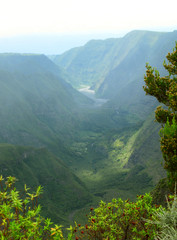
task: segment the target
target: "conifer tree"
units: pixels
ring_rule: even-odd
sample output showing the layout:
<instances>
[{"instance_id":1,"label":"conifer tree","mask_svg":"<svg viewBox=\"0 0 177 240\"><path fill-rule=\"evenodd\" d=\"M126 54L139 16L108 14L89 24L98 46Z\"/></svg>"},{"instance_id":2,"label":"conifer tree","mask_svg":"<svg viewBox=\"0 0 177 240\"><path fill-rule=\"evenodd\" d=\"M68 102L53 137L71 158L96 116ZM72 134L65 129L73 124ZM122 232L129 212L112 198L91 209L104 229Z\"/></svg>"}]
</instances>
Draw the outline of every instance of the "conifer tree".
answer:
<instances>
[{"instance_id":1,"label":"conifer tree","mask_svg":"<svg viewBox=\"0 0 177 240\"><path fill-rule=\"evenodd\" d=\"M162 127L160 131L161 141L161 150L163 155L164 161L164 167L167 171L167 175L170 188L174 191L174 186L177 181L177 41L176 43L176 47L174 48L172 53L168 53L166 57L168 61L164 61L163 65L167 72L167 76L161 77L158 71L147 64L146 67L147 68L145 77L144 78L146 85L143 87L146 93L146 94L154 96L163 105L156 108L155 115L156 121L162 124Z\"/></svg>"}]
</instances>

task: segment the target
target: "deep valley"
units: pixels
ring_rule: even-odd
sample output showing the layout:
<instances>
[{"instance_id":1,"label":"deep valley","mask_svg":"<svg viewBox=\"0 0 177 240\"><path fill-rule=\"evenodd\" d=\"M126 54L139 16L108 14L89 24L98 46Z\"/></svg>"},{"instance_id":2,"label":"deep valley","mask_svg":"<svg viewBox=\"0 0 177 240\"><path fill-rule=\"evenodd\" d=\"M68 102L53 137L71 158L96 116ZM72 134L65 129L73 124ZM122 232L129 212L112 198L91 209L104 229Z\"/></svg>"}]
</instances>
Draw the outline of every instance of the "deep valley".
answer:
<instances>
[{"instance_id":1,"label":"deep valley","mask_svg":"<svg viewBox=\"0 0 177 240\"><path fill-rule=\"evenodd\" d=\"M161 178L166 176L163 166L163 160L160 148L159 137L160 124L154 122L154 112L159 103L152 96L146 96L143 90L145 69L147 62L161 70L162 75L167 74L161 67L167 53L173 49L177 35L177 31L167 33L144 31L132 31L122 38L102 40L93 40L81 47L72 49L60 55L49 56L34 54L0 54L0 172L4 177L15 176L19 180L17 184L21 190L25 182L31 189L39 185L44 186L44 193L40 201L42 208L43 215L51 218L58 223L67 226L76 219L84 222L84 217L91 206L97 206L101 199L108 201L116 197L135 199L136 195L151 191Z\"/></svg>"}]
</instances>

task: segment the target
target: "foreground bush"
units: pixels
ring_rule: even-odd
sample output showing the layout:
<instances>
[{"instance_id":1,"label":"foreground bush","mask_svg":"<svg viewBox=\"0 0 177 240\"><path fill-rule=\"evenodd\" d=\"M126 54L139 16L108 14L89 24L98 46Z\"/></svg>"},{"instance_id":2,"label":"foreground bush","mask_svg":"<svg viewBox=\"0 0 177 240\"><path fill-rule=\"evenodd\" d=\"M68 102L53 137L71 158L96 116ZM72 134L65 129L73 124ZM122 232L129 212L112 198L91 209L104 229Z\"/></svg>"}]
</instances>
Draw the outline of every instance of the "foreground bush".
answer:
<instances>
[{"instance_id":1,"label":"foreground bush","mask_svg":"<svg viewBox=\"0 0 177 240\"><path fill-rule=\"evenodd\" d=\"M161 208L160 211L154 213L154 216L152 222L151 220L147 221L151 224L154 224L158 226L160 230L155 239L158 240L176 240L177 238L177 199L176 195L174 196L169 196L167 200L167 209L165 209Z\"/></svg>"},{"instance_id":2,"label":"foreground bush","mask_svg":"<svg viewBox=\"0 0 177 240\"><path fill-rule=\"evenodd\" d=\"M60 226L56 225L51 229L52 222L48 219L44 219L40 214L40 207L38 204L38 197L42 192L42 188L39 186L36 191L32 194L28 192L29 190L25 184L23 194L16 190L15 186L16 178L14 177L7 177L6 182L0 175L0 185L1 189L0 194L0 240L18 240L33 239L37 240L46 239L56 239L58 240L63 239L62 231Z\"/></svg>"},{"instance_id":3,"label":"foreground bush","mask_svg":"<svg viewBox=\"0 0 177 240\"><path fill-rule=\"evenodd\" d=\"M44 219L40 214L40 205L38 205L38 199L43 189L39 186L34 193L29 193L29 190L25 184L23 192L17 191L15 187L16 177L7 177L6 182L1 175L0 180L0 240L46 240L50 239L61 240L82 240L80 239L90 240L150 240L154 239L159 240L177 240L177 195L169 197L167 210L166 208L152 204L152 198L150 194L148 194L137 196L136 202L132 202L128 200L124 201L121 199L113 199L112 202L108 203L101 201L97 209L90 208L91 212L88 218L88 223L83 226L80 224L75 223L75 226L70 226L67 238L64 239L61 227L52 223L50 219Z\"/></svg>"},{"instance_id":4,"label":"foreground bush","mask_svg":"<svg viewBox=\"0 0 177 240\"><path fill-rule=\"evenodd\" d=\"M120 199L113 199L111 203L106 203L101 200L99 207L95 209L91 209L92 213L89 218L89 223L84 226L80 226L80 224L76 224L75 228L71 229L75 233L75 239L86 239L103 240L101 239L110 240L126 240L124 239L131 240L154 239L159 229L159 225L152 222L153 219L155 222L154 214L160 212L165 209L157 205L153 206L152 203L152 197L148 194L137 196L137 202L132 202L128 200L124 201ZM151 222L147 222L147 219L151 220Z\"/></svg>"}]
</instances>

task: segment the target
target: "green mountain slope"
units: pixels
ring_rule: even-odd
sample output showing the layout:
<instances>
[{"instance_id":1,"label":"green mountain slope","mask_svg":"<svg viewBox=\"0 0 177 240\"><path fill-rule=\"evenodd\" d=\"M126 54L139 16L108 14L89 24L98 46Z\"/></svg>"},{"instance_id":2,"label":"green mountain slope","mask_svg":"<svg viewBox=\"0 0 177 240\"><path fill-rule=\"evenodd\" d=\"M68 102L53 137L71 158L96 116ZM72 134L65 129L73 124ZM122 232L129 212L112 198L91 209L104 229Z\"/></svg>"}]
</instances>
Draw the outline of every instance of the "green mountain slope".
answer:
<instances>
[{"instance_id":1,"label":"green mountain slope","mask_svg":"<svg viewBox=\"0 0 177 240\"><path fill-rule=\"evenodd\" d=\"M152 110L156 104L154 99L146 97L142 89L146 63L148 62L152 65L160 70L161 74L165 74L162 64L168 51L171 51L177 38L177 31L164 33L162 32L140 31L135 30L122 37L123 38L102 40L93 40L89 42L84 46L79 48L75 48L68 51L61 55L53 56L52 59L58 65L64 68L68 74L72 76L70 80L71 84L76 87L80 87L83 85L87 85L96 90L96 93L98 97L109 99L111 100L106 105L107 109L113 107L119 110L125 110L136 114L141 119L145 119Z\"/></svg>"},{"instance_id":2,"label":"green mountain slope","mask_svg":"<svg viewBox=\"0 0 177 240\"><path fill-rule=\"evenodd\" d=\"M18 179L17 186L22 190L25 183L26 185L32 189L36 189L38 185L42 185L44 191L40 200L42 207L42 211L44 215L51 218L56 222L63 224L68 224L69 220L68 217L71 212L79 208L83 207L87 204L92 201L91 195L86 188L79 178L74 175L63 163L61 160L49 152L47 149L43 148L37 149L32 147L28 147L16 146L8 144L0 144L0 170L1 174L5 177L10 175L14 176Z\"/></svg>"},{"instance_id":3,"label":"green mountain slope","mask_svg":"<svg viewBox=\"0 0 177 240\"><path fill-rule=\"evenodd\" d=\"M44 195L42 200L43 210L44 214L54 219L58 222L68 223L68 215L77 209L84 207L87 203L91 201L91 195L76 175L72 174L68 168L64 164L68 164L74 158L68 146L74 139L77 134L77 127L79 124L79 117L81 109L88 105L92 104L92 101L71 87L66 81L62 79L59 68L44 55L0 54L0 151L0 171L4 176L12 175L16 176L19 180L20 187L24 183L33 187L41 184L44 188ZM23 145L23 147L19 147L7 144ZM38 148L36 150L29 145Z\"/></svg>"},{"instance_id":4,"label":"green mountain slope","mask_svg":"<svg viewBox=\"0 0 177 240\"><path fill-rule=\"evenodd\" d=\"M98 196L105 200L111 200L111 198L120 196L124 198L129 198L133 199L138 194L150 191L160 178L164 177L164 171L161 164L162 160L162 155L160 150L159 137L158 133L159 131L159 124L154 123L154 113L148 117L146 121L132 125L128 124L111 128L111 126L101 130L90 128L83 131L79 141L74 142L71 147L76 155L77 153L77 161L72 161L70 166L73 171L79 178L83 180L85 184L95 196Z\"/></svg>"},{"instance_id":5,"label":"green mountain slope","mask_svg":"<svg viewBox=\"0 0 177 240\"><path fill-rule=\"evenodd\" d=\"M159 135L160 125L154 121L154 112L150 114L145 122L138 132L136 139L133 145L133 151L130 157L126 166L126 167L131 168L137 165L141 165L145 169L142 171L148 174L148 175L152 177L154 183L156 184L160 179L166 175L165 171L163 168L163 161L162 154L160 148L160 137Z\"/></svg>"},{"instance_id":6,"label":"green mountain slope","mask_svg":"<svg viewBox=\"0 0 177 240\"><path fill-rule=\"evenodd\" d=\"M77 88L83 85L91 86L95 88L103 81L106 75L114 66L114 58L116 58L117 54L116 48L120 40L118 39L108 39L104 41L102 40L92 40L82 47L72 49L68 51L61 55L52 56L52 60L59 66L63 67L71 77L70 82L73 86Z\"/></svg>"},{"instance_id":7,"label":"green mountain slope","mask_svg":"<svg viewBox=\"0 0 177 240\"><path fill-rule=\"evenodd\" d=\"M158 103L152 97L146 96L142 88L144 81L145 66L147 62L160 69L162 74L165 74L162 69L162 64L167 52L171 50L177 37L177 32L166 33L143 31L134 31L119 39L110 39L103 41L92 41L80 48L72 49L64 54L55 57L54 61L74 76L76 82L72 85L88 85L97 86L97 96L110 99L111 100L95 111L90 111L82 122L82 131L81 140L74 143L72 147L79 155L77 162L73 161L71 167L75 172L95 194L99 194L104 197L110 197L112 192L118 191L121 195L133 194L137 191L144 191L151 188L164 174L163 168L160 164L162 160L159 144L158 125L154 124L152 115L148 117L154 110Z\"/></svg>"},{"instance_id":8,"label":"green mountain slope","mask_svg":"<svg viewBox=\"0 0 177 240\"><path fill-rule=\"evenodd\" d=\"M177 33L160 33L141 31L134 31L119 39L110 39L103 41L91 41L83 47L70 50L63 55L50 57L58 64L66 70L59 69L53 62L43 55L0 54L0 143L8 143L34 147L19 147L12 145L1 145L2 159L1 172L6 175L14 175L21 180L19 184L31 182L32 186L40 184L46 188L44 211L48 215L52 214L57 219L62 216L61 222L67 221L67 216L73 217L78 208L83 208L92 198L90 192L97 198L107 200L117 196L134 198L138 194L151 190L157 181L165 175L161 164L162 158L159 145L158 131L160 127L153 123L153 115L148 116L154 109L157 104L152 97L146 97L142 89L146 60L158 67L167 51L172 45ZM93 108L92 101L73 89L66 80L76 87L87 85L97 89L97 95L111 99L101 107ZM81 200L77 195L81 192Z\"/></svg>"},{"instance_id":9,"label":"green mountain slope","mask_svg":"<svg viewBox=\"0 0 177 240\"><path fill-rule=\"evenodd\" d=\"M74 89L60 77L60 72L57 66L44 55L35 55L1 54L0 57L0 134L0 142L6 142L16 144L39 146L46 146L53 150L61 149L59 151L64 151L64 144L68 142L73 137L76 125L79 120L75 116L81 107L91 103L91 101Z\"/></svg>"},{"instance_id":10,"label":"green mountain slope","mask_svg":"<svg viewBox=\"0 0 177 240\"><path fill-rule=\"evenodd\" d=\"M142 71L144 71L145 63L151 59L156 66L162 66L159 62L173 46L177 34L175 31L172 33L166 33L143 31L132 31L123 37L103 40L92 40L82 47L75 48L68 51L61 55L51 56L51 59L59 66L63 67L71 77L70 82L73 86L78 87L83 85L87 85L97 90L99 88L98 92L99 96L103 96L107 98L114 96L115 87L120 87L120 82L124 86L129 82L134 81L138 76L142 75Z\"/></svg>"},{"instance_id":11,"label":"green mountain slope","mask_svg":"<svg viewBox=\"0 0 177 240\"><path fill-rule=\"evenodd\" d=\"M152 110L153 105L155 105L155 99L145 96L142 86L144 85L145 66L148 61L152 66L156 67L160 70L161 74L165 74L163 67L163 62L168 52L171 51L177 38L177 31L169 33L162 33L143 31L133 31L125 36L122 40L123 42L125 37L131 44L132 38L138 37L138 41L136 43L128 53L126 57L120 62L115 69L109 72L109 73L100 87L97 92L98 95L107 98L112 99L108 103L109 106L113 106L119 109L120 108L139 115L140 118L146 117ZM142 111L147 111L143 117ZM126 46L124 46L124 50L126 51Z\"/></svg>"}]
</instances>

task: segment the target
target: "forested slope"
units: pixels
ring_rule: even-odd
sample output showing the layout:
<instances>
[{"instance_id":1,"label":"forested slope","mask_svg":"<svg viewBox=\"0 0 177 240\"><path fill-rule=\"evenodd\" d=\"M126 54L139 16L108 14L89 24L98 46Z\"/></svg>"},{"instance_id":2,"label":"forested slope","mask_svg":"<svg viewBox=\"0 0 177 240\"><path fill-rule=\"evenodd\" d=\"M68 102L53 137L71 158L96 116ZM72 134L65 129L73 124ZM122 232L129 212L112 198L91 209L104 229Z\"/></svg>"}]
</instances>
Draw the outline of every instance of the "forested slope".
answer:
<instances>
[{"instance_id":1,"label":"forested slope","mask_svg":"<svg viewBox=\"0 0 177 240\"><path fill-rule=\"evenodd\" d=\"M60 56L49 56L59 67L43 55L0 54L0 139L2 156L0 170L6 176L10 174L16 176L22 182L31 180L32 185L44 185L48 192L45 198L49 207L43 210L48 214L58 211L54 217L66 222L66 215L77 213L89 203L96 203L99 199L110 200L114 197L130 198L134 199L136 195L151 190L160 178L164 176L158 133L160 126L153 121L155 108L158 104L152 97L146 96L142 88L144 84L145 63L148 61L156 67L162 64L168 51L173 47L177 32L169 33L161 33L142 31L134 31L119 39L97 40L91 41L81 48L72 49ZM98 96L109 99L104 105L95 107L92 100L86 97L72 87L69 82L77 88L83 85L92 86ZM81 192L80 199L77 192ZM72 199L70 194L74 194ZM63 211L67 208L68 212ZM52 193L56 192L56 196Z\"/></svg>"},{"instance_id":2,"label":"forested slope","mask_svg":"<svg viewBox=\"0 0 177 240\"><path fill-rule=\"evenodd\" d=\"M14 176L18 179L17 186L22 191L25 184L33 190L35 190L40 184L43 188L43 192L42 196L39 200L39 203L42 204L42 211L44 216L49 217L58 222L65 225L69 223L69 219L68 217L71 212L76 209L81 208L92 201L92 197L88 190L78 177L75 176L64 164L61 160L44 148L38 148L30 147L18 146L7 144L0 144L0 172L3 177Z\"/></svg>"}]
</instances>

